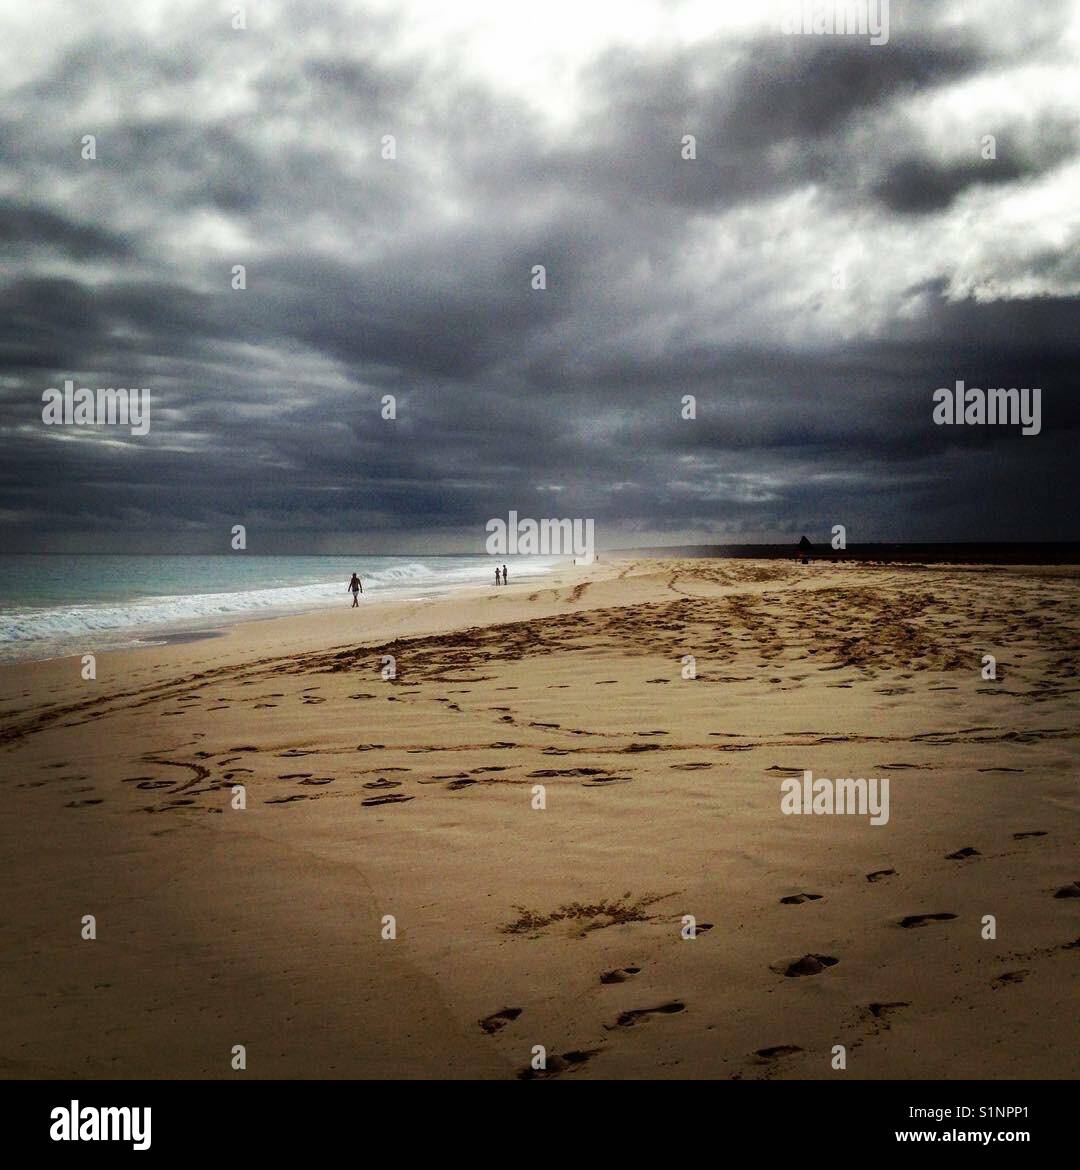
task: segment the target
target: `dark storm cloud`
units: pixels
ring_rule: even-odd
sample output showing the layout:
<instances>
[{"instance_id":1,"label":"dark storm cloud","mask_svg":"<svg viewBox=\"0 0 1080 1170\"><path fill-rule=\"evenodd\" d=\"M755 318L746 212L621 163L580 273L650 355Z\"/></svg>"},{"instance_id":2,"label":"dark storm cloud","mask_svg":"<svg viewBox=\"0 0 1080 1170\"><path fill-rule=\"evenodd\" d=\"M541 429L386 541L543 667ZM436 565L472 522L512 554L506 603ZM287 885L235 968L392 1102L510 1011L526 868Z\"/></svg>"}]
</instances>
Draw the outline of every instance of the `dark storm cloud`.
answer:
<instances>
[{"instance_id":1,"label":"dark storm cloud","mask_svg":"<svg viewBox=\"0 0 1080 1170\"><path fill-rule=\"evenodd\" d=\"M648 55L623 49L603 54L586 72L583 116L569 144L537 155L532 166L513 157L486 176L487 158L472 171L477 185L519 183L523 193L549 181L588 194L601 189L609 199L671 202L687 207L721 207L779 189L825 179L844 159L843 131L852 119L881 109L890 99L965 76L986 62L978 46L917 39L891 47L885 54L867 42L840 38L771 37L745 44L720 37L671 55ZM686 166L679 149L684 134L694 134L700 153L695 166Z\"/></svg>"},{"instance_id":2,"label":"dark storm cloud","mask_svg":"<svg viewBox=\"0 0 1080 1170\"><path fill-rule=\"evenodd\" d=\"M1007 184L1023 178L1039 175L1074 159L1077 153L1076 124L1050 121L1042 124L1037 140L1026 141L1022 130L995 135L993 157L984 158L973 155L961 160L946 161L919 156L904 158L892 165L875 186L875 194L891 210L904 213L923 214L942 210L950 205L959 194L976 185Z\"/></svg>"},{"instance_id":3,"label":"dark storm cloud","mask_svg":"<svg viewBox=\"0 0 1080 1170\"><path fill-rule=\"evenodd\" d=\"M117 235L92 224L80 223L42 207L24 204L12 199L0 199L0 249L9 251L17 248L21 251L32 248L54 249L80 260L111 257L122 258L132 251L131 243Z\"/></svg>"},{"instance_id":4,"label":"dark storm cloud","mask_svg":"<svg viewBox=\"0 0 1080 1170\"><path fill-rule=\"evenodd\" d=\"M948 206L958 194L974 184L1010 182L1031 171L1020 163L1010 160L997 167L988 168L971 161L949 166L922 159L910 159L892 166L875 191L885 205L894 211L920 213L940 210Z\"/></svg>"},{"instance_id":5,"label":"dark storm cloud","mask_svg":"<svg viewBox=\"0 0 1080 1170\"><path fill-rule=\"evenodd\" d=\"M1064 7L999 6L970 28L944 26L934 6L908 6L887 45L742 27L664 44L587 36L572 81L534 89L450 32L433 47L407 6L389 16L346 4L285 6L235 33L214 5L179 11L152 33L134 20L72 27L8 84L0 139L19 181L0 197L0 357L5 371L0 410L0 514L9 547L223 549L230 525L244 522L258 551L478 547L492 515L593 516L606 545L699 538L772 539L847 523L852 539L1074 538L1077 322L1080 269L1066 190L1078 163L1075 113L1058 90L1068 73ZM1007 428L936 428L930 420L932 391L955 382L1043 387L1044 434L1027 440ZM151 433L47 428L40 423L41 391L70 377L81 385L150 387ZM986 96L1013 69L1027 69L1027 108ZM978 157L982 134L998 136L997 159ZM80 158L82 135L96 135L97 159ZM385 393L397 396L397 420L380 418ZM546 266L548 289L530 287L534 264ZM697 398L697 420L680 417L685 394ZM697 138L697 159L681 158L683 135ZM234 265L246 267L246 290L231 288ZM384 135L395 135L397 158L381 158Z\"/></svg>"}]
</instances>

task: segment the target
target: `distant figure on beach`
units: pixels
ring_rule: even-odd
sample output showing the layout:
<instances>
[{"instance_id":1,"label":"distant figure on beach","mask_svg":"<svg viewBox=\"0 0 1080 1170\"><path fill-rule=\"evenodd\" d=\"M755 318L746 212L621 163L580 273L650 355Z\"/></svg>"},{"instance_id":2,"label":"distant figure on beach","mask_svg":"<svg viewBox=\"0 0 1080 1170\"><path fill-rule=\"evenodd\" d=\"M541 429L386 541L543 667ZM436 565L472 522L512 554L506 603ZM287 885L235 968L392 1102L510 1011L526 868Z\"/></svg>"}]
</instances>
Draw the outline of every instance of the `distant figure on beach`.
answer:
<instances>
[{"instance_id":1,"label":"distant figure on beach","mask_svg":"<svg viewBox=\"0 0 1080 1170\"><path fill-rule=\"evenodd\" d=\"M362 585L359 578L354 571L348 586L348 591L351 591L353 596L352 607L358 607L358 595L363 592Z\"/></svg>"},{"instance_id":2,"label":"distant figure on beach","mask_svg":"<svg viewBox=\"0 0 1080 1170\"><path fill-rule=\"evenodd\" d=\"M805 565L809 563L809 559L813 551L813 545L804 534L800 540L795 558Z\"/></svg>"},{"instance_id":3,"label":"distant figure on beach","mask_svg":"<svg viewBox=\"0 0 1080 1170\"><path fill-rule=\"evenodd\" d=\"M504 564L502 568L503 583L504 585L508 584L508 570L506 565Z\"/></svg>"},{"instance_id":4,"label":"distant figure on beach","mask_svg":"<svg viewBox=\"0 0 1080 1170\"><path fill-rule=\"evenodd\" d=\"M501 571L499 567L496 567L495 572L495 582L496 586L502 585L501 576Z\"/></svg>"}]
</instances>

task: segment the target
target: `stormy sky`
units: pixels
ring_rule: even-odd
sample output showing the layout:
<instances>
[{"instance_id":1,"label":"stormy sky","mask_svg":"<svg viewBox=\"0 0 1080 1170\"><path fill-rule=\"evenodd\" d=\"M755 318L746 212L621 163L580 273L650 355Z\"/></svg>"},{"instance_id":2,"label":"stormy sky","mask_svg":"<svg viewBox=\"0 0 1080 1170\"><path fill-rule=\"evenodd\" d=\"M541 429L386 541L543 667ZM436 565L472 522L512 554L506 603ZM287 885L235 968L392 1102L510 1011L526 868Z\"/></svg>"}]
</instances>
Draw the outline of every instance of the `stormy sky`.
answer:
<instances>
[{"instance_id":1,"label":"stormy sky","mask_svg":"<svg viewBox=\"0 0 1080 1170\"><path fill-rule=\"evenodd\" d=\"M824 537L840 522L851 541L1077 539L1080 312L1080 2L891 2L887 44L856 35L788 35L780 22L790 5L723 0L453 0L233 0L7 4L0 10L0 478L0 541L9 551L227 551L231 525L246 525L249 552L479 551L490 517L593 518L600 547ZM1042 433L1025 438L1017 427L934 426L931 394L961 378L970 386L1042 388ZM71 378L79 387L147 387L150 430L44 425L41 393ZM696 419L682 418L684 395L696 396ZM397 419L381 417L386 394L395 395ZM545 266L547 288L532 288L534 265ZM245 267L247 288L232 288L234 265Z\"/></svg>"}]
</instances>

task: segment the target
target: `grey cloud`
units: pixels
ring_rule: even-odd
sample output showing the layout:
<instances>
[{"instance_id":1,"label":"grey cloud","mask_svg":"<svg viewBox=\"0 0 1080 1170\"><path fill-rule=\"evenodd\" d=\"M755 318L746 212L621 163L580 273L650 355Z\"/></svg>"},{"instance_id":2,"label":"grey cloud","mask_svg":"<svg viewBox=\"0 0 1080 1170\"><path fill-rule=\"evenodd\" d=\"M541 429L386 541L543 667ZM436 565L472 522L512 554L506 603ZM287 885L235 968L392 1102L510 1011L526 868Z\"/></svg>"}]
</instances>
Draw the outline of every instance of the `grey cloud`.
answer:
<instances>
[{"instance_id":1,"label":"grey cloud","mask_svg":"<svg viewBox=\"0 0 1080 1170\"><path fill-rule=\"evenodd\" d=\"M0 247L6 250L40 248L57 250L79 260L102 258L122 259L132 253L132 243L115 233L93 224L82 223L43 207L11 199L0 199Z\"/></svg>"},{"instance_id":2,"label":"grey cloud","mask_svg":"<svg viewBox=\"0 0 1080 1170\"><path fill-rule=\"evenodd\" d=\"M567 123L549 124L526 95L463 65L451 43L429 56L406 45L408 12L376 17L359 5L291 5L235 37L212 6L149 43L127 26L58 48L41 74L10 89L0 139L15 146L20 189L0 202L0 245L11 262L0 284L0 476L7 545L217 549L229 524L244 520L266 550L315 551L332 545L478 547L487 517L506 513L594 516L607 546L641 534L770 539L849 520L861 540L1075 537L1077 248L1066 226L1035 241L973 238L974 269L998 281L997 299L949 293L958 255L943 251L932 278L913 284L896 234L961 226L958 195L981 182L992 196L1031 182L1057 183L1078 154L1074 123L1051 115L1052 93L1032 94L1033 117L1003 121L993 170L967 163L959 141L944 159L929 152L907 103L1031 59L1056 69L1052 20L1018 33L987 20L964 36L940 26L932 7L912 6L887 47L834 38L726 37L675 47L597 45L582 69L580 99ZM88 385L151 386L152 430L144 439L88 432L64 442L39 425L41 391L68 376ZM1036 442L1004 430L934 428L930 393L960 377L975 385L1042 385L1047 428ZM825 259L802 255L826 231L892 257L874 266L865 291L880 320L832 319L834 309L861 309L860 292L827 301ZM99 132L99 160L79 161L76 143L83 132ZM381 134L398 136L399 158L379 158ZM682 134L698 136L698 160L679 158ZM398 396L398 420L379 417L382 394ZM232 264L246 264L248 289L229 288ZM530 268L546 265L548 290L531 289ZM696 422L678 414L685 393L698 398ZM1059 293L1022 291L1036 278Z\"/></svg>"}]
</instances>

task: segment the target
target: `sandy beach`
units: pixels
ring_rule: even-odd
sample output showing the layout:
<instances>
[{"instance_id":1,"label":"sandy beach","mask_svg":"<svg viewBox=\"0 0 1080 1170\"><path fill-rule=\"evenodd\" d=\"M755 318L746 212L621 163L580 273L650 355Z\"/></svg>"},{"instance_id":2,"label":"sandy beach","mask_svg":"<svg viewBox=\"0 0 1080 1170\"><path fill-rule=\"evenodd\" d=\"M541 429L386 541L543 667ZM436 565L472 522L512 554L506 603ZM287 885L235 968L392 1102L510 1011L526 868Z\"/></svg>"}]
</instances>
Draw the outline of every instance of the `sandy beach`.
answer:
<instances>
[{"instance_id":1,"label":"sandy beach","mask_svg":"<svg viewBox=\"0 0 1080 1170\"><path fill-rule=\"evenodd\" d=\"M1077 656L1080 645L1080 571L1073 569L624 559L558 571L542 583L470 589L436 601L376 604L239 625L218 637L98 656L96 681L82 680L78 657L0 670L5 946L0 975L0 1072L7 1077L864 1078L1075 1077L1080 1071L1074 1016L1080 937ZM889 777L890 819L876 826L860 815L783 815L781 783L808 770L818 777ZM996 656L997 679L983 678L984 654ZM234 1046L245 1047L246 1069L234 1070Z\"/></svg>"}]
</instances>

